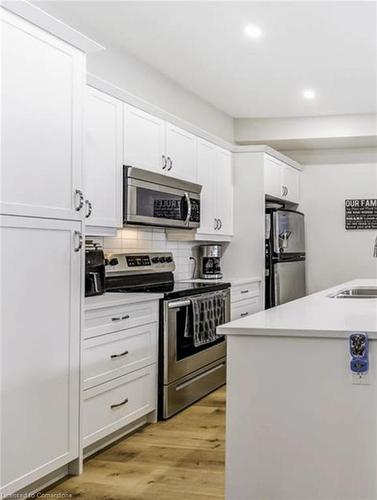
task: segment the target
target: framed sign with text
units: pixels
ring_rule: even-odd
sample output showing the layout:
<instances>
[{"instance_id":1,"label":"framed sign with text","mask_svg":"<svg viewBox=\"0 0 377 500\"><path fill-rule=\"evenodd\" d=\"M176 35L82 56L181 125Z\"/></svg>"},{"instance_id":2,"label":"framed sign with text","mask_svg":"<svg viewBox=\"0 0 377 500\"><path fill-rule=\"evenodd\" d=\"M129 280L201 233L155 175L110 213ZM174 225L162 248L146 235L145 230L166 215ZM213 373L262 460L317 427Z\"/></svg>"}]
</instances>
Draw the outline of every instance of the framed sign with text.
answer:
<instances>
[{"instance_id":1,"label":"framed sign with text","mask_svg":"<svg viewBox=\"0 0 377 500\"><path fill-rule=\"evenodd\" d=\"M377 230L377 199L345 199L345 230Z\"/></svg>"}]
</instances>

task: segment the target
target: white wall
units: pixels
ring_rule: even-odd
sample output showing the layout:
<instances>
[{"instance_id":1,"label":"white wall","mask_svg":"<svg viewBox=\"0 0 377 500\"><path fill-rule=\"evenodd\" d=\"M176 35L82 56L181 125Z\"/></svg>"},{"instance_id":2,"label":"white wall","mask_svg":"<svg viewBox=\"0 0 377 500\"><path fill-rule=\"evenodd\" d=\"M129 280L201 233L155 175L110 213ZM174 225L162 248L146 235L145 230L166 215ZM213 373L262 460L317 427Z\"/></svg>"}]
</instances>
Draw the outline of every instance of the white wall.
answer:
<instances>
[{"instance_id":1,"label":"white wall","mask_svg":"<svg viewBox=\"0 0 377 500\"><path fill-rule=\"evenodd\" d=\"M280 150L292 149L296 147L301 149L310 148L323 148L358 147L377 146L377 116L373 114L356 114L352 115L313 116L301 117L265 118L238 118L234 120L234 134L235 142L239 144L267 144Z\"/></svg>"},{"instance_id":2,"label":"white wall","mask_svg":"<svg viewBox=\"0 0 377 500\"><path fill-rule=\"evenodd\" d=\"M355 278L377 278L377 259L372 257L374 241L377 231L366 230L362 231L345 231L344 203L347 198L377 198L377 150L348 150L336 151L290 153L292 157L306 164L302 176L302 193L303 201L300 208L305 214L306 220L307 281L309 294Z\"/></svg>"},{"instance_id":3,"label":"white wall","mask_svg":"<svg viewBox=\"0 0 377 500\"><path fill-rule=\"evenodd\" d=\"M88 54L87 59L87 68L89 72L151 103L180 118L200 127L206 131L215 135L227 141L233 142L233 119L228 115L207 103L197 96L181 87L171 80L125 51L119 52L108 47L105 51Z\"/></svg>"}]
</instances>

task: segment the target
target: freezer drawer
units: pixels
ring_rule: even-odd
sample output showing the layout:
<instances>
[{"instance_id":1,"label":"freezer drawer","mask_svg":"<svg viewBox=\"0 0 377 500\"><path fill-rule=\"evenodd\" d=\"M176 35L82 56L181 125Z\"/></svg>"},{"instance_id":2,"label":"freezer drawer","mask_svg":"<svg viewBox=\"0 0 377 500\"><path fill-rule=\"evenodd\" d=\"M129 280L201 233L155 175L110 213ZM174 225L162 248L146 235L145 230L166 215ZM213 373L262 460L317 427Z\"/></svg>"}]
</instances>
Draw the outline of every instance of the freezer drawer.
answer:
<instances>
[{"instance_id":1,"label":"freezer drawer","mask_svg":"<svg viewBox=\"0 0 377 500\"><path fill-rule=\"evenodd\" d=\"M275 302L275 305L283 304L301 297L305 296L306 292L305 271L305 260L299 260L301 261L279 262L274 265Z\"/></svg>"}]
</instances>

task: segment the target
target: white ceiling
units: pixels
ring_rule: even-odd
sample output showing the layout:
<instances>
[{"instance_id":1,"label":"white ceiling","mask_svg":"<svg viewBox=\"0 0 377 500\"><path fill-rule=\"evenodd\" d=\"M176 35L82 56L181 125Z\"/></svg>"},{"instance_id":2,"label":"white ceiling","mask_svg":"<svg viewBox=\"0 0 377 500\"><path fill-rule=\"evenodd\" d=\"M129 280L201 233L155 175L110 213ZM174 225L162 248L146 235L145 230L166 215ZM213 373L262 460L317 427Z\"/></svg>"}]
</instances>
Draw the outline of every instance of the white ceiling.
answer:
<instances>
[{"instance_id":1,"label":"white ceiling","mask_svg":"<svg viewBox=\"0 0 377 500\"><path fill-rule=\"evenodd\" d=\"M376 1L247 2L135 1L34 1L37 5L106 46L113 46L129 52L213 105L234 117L270 117L365 113L377 112L377 42ZM248 22L262 27L263 35L259 40L247 39L242 31ZM310 102L303 100L301 94L303 88L314 88L318 98Z\"/></svg>"}]
</instances>

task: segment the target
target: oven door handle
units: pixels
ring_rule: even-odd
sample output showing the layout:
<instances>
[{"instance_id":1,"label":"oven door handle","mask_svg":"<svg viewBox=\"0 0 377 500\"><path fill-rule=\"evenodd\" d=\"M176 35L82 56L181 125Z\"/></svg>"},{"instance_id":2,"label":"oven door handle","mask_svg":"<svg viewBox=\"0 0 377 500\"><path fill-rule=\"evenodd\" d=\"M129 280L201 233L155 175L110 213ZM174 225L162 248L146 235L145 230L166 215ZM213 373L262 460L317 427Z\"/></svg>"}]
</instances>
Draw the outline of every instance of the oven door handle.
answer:
<instances>
[{"instance_id":1,"label":"oven door handle","mask_svg":"<svg viewBox=\"0 0 377 500\"><path fill-rule=\"evenodd\" d=\"M192 206L190 197L188 193L186 192L184 192L184 196L185 196L187 202L188 208L187 216L185 221L185 225L188 225L190 221L192 210Z\"/></svg>"},{"instance_id":2,"label":"oven door handle","mask_svg":"<svg viewBox=\"0 0 377 500\"><path fill-rule=\"evenodd\" d=\"M186 307L192 304L190 300L182 300L184 301L180 301L172 302L168 303L168 308L170 309L174 309L182 307Z\"/></svg>"}]
</instances>

